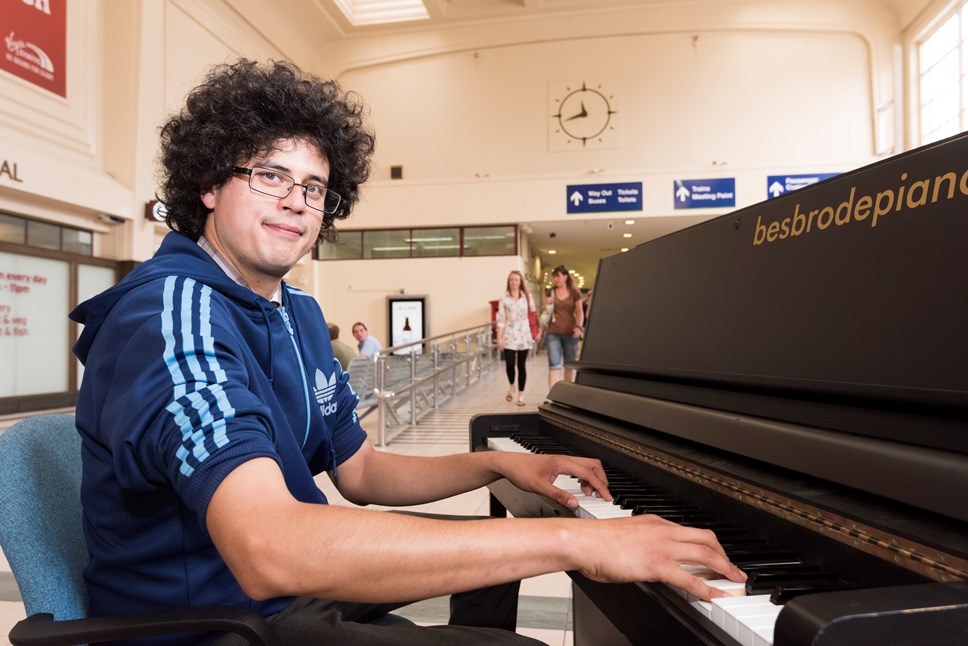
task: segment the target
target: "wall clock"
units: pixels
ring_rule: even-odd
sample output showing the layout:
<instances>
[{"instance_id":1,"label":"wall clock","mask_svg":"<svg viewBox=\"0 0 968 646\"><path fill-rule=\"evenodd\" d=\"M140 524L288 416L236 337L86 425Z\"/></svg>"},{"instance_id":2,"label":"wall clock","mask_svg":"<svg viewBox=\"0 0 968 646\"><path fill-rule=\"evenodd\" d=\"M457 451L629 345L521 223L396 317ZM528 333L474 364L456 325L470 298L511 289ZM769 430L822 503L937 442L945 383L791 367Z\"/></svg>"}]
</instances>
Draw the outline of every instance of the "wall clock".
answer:
<instances>
[{"instance_id":1,"label":"wall clock","mask_svg":"<svg viewBox=\"0 0 968 646\"><path fill-rule=\"evenodd\" d=\"M554 151L621 147L620 114L618 108L618 82L613 79L588 79L573 81L549 82L549 150Z\"/></svg>"}]
</instances>

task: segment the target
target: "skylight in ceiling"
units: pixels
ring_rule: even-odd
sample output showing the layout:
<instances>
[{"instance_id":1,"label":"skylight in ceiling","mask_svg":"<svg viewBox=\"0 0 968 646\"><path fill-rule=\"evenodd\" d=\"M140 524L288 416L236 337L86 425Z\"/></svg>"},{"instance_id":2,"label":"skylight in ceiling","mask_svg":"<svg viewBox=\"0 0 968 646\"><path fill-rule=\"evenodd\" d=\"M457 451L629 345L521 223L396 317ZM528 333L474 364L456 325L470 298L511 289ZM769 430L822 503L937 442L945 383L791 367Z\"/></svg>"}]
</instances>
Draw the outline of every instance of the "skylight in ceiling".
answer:
<instances>
[{"instance_id":1,"label":"skylight in ceiling","mask_svg":"<svg viewBox=\"0 0 968 646\"><path fill-rule=\"evenodd\" d=\"M359 26L412 21L430 19L422 0L333 0L352 25Z\"/></svg>"}]
</instances>

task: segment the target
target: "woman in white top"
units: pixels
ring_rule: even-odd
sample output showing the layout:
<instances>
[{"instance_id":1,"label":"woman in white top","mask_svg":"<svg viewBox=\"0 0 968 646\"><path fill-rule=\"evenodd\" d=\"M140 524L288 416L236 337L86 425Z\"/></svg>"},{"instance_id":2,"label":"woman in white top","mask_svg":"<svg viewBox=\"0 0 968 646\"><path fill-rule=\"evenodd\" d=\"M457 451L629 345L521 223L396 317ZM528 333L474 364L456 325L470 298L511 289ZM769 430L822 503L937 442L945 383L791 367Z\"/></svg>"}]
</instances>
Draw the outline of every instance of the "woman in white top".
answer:
<instances>
[{"instance_id":1,"label":"woman in white top","mask_svg":"<svg viewBox=\"0 0 968 646\"><path fill-rule=\"evenodd\" d=\"M505 293L500 300L496 316L496 334L498 348L504 355L509 383L509 389L506 398L508 402L513 401L515 394L515 369L517 369L517 405L524 406L525 402L523 393L526 385L526 360L530 349L534 347L535 341L532 337L528 314L535 309L530 297L525 287L523 276L520 271L514 270L508 275Z\"/></svg>"}]
</instances>

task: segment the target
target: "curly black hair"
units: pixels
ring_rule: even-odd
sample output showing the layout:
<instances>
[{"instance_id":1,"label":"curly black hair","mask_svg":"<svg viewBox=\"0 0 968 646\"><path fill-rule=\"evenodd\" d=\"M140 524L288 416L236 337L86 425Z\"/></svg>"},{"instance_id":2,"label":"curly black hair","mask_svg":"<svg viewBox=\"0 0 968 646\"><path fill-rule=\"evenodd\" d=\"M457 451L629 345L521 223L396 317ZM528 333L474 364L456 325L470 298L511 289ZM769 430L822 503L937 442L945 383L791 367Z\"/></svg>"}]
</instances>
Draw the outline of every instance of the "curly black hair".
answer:
<instances>
[{"instance_id":1,"label":"curly black hair","mask_svg":"<svg viewBox=\"0 0 968 646\"><path fill-rule=\"evenodd\" d=\"M329 188L343 197L335 214L324 214L319 239L330 239L336 219L347 218L359 198L360 185L368 178L375 139L364 123L366 109L357 93L343 91L335 80L324 80L302 72L290 63L270 61L263 65L245 58L233 63L215 66L208 73L203 83L191 91L181 112L172 116L161 128L161 183L158 197L167 207L166 224L196 241L203 232L209 211L200 199L203 188L222 185L233 175L232 168L258 155L269 153L280 140L298 138L316 145L330 165Z\"/></svg>"}]
</instances>

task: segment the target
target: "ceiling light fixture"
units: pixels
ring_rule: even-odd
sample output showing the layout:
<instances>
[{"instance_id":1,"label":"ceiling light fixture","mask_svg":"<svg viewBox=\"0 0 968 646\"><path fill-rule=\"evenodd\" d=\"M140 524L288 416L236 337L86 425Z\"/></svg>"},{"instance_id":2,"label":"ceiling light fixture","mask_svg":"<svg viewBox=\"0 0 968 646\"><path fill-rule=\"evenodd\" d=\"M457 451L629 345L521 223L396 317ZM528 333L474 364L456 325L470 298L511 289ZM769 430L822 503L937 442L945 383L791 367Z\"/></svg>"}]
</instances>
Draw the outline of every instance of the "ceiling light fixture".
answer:
<instances>
[{"instance_id":1,"label":"ceiling light fixture","mask_svg":"<svg viewBox=\"0 0 968 646\"><path fill-rule=\"evenodd\" d=\"M624 233L622 234L624 238L631 238L632 236L632 234L630 233Z\"/></svg>"},{"instance_id":2,"label":"ceiling light fixture","mask_svg":"<svg viewBox=\"0 0 968 646\"><path fill-rule=\"evenodd\" d=\"M342 12L350 23L355 26L370 25L423 20L429 19L429 15L422 0L334 0L335 4Z\"/></svg>"}]
</instances>

